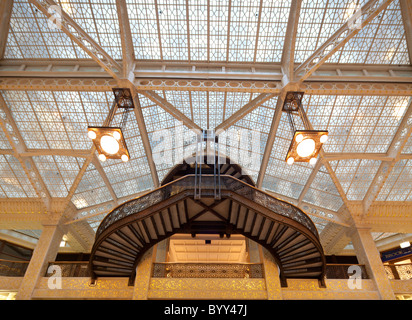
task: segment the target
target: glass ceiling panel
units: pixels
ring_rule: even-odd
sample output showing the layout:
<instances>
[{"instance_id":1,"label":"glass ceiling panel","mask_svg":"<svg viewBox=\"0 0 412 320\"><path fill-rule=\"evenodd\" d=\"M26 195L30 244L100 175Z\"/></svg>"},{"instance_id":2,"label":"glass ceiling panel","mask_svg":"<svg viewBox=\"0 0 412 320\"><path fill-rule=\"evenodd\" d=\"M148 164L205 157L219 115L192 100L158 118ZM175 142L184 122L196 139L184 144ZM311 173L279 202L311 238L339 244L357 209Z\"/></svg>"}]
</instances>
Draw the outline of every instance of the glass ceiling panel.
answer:
<instances>
[{"instance_id":1,"label":"glass ceiling panel","mask_svg":"<svg viewBox=\"0 0 412 320\"><path fill-rule=\"evenodd\" d=\"M2 91L3 96L12 113L14 119L25 142L27 148L38 149L91 149L92 143L87 136L87 126L101 126L108 114L113 100L112 93L101 92L39 91Z\"/></svg>"},{"instance_id":2,"label":"glass ceiling panel","mask_svg":"<svg viewBox=\"0 0 412 320\"><path fill-rule=\"evenodd\" d=\"M350 10L351 6L354 0L303 0L302 2L296 39L295 54L295 62L303 62L318 48L340 27L341 27L352 14Z\"/></svg>"},{"instance_id":3,"label":"glass ceiling panel","mask_svg":"<svg viewBox=\"0 0 412 320\"><path fill-rule=\"evenodd\" d=\"M12 148L4 132L2 131L4 130L0 130L0 149L12 149Z\"/></svg>"},{"instance_id":4,"label":"glass ceiling panel","mask_svg":"<svg viewBox=\"0 0 412 320\"><path fill-rule=\"evenodd\" d=\"M102 178L97 170L93 164L90 164L86 170L71 200L78 210L79 209L94 205L112 200L110 193L105 184Z\"/></svg>"},{"instance_id":5,"label":"glass ceiling panel","mask_svg":"<svg viewBox=\"0 0 412 320\"><path fill-rule=\"evenodd\" d=\"M58 2L66 13L72 17L75 22L109 54L113 59L122 59L122 53L119 24L116 5L116 1L94 0L59 0Z\"/></svg>"},{"instance_id":6,"label":"glass ceiling panel","mask_svg":"<svg viewBox=\"0 0 412 320\"><path fill-rule=\"evenodd\" d=\"M66 197L68 194L72 185L78 174L85 159L66 156L35 156L33 159L40 174L49 191L50 195L53 197Z\"/></svg>"},{"instance_id":7,"label":"glass ceiling panel","mask_svg":"<svg viewBox=\"0 0 412 320\"><path fill-rule=\"evenodd\" d=\"M326 152L348 152L385 153L389 146L408 106L410 97L380 96L328 96L304 96L303 104L309 119L315 130L327 129L329 132L329 138L327 143L323 147Z\"/></svg>"},{"instance_id":8,"label":"glass ceiling panel","mask_svg":"<svg viewBox=\"0 0 412 320\"><path fill-rule=\"evenodd\" d=\"M410 136L402 151L402 154L411 154L412 152L412 136Z\"/></svg>"},{"instance_id":9,"label":"glass ceiling panel","mask_svg":"<svg viewBox=\"0 0 412 320\"><path fill-rule=\"evenodd\" d=\"M397 65L402 64L406 65L410 64L406 39L405 31L403 23L399 1L393 1L386 9L367 25L340 50L333 55L328 61L328 63L351 63L374 64L393 64Z\"/></svg>"},{"instance_id":10,"label":"glass ceiling panel","mask_svg":"<svg viewBox=\"0 0 412 320\"><path fill-rule=\"evenodd\" d=\"M10 155L0 155L0 197L16 198L33 197L38 197L30 182L26 174L19 161L14 157Z\"/></svg>"},{"instance_id":11,"label":"glass ceiling panel","mask_svg":"<svg viewBox=\"0 0 412 320\"><path fill-rule=\"evenodd\" d=\"M362 200L366 194L379 168L382 161L365 159L351 159L347 160L330 161L330 164L336 175L348 200Z\"/></svg>"},{"instance_id":12,"label":"glass ceiling panel","mask_svg":"<svg viewBox=\"0 0 412 320\"><path fill-rule=\"evenodd\" d=\"M160 182L174 165L181 162L185 153L188 156L195 152L195 145L193 144L196 140L194 133L159 106L153 104L147 99L139 95L143 113L146 123L146 127L159 179ZM177 149L181 147L184 149Z\"/></svg>"},{"instance_id":13,"label":"glass ceiling panel","mask_svg":"<svg viewBox=\"0 0 412 320\"><path fill-rule=\"evenodd\" d=\"M128 10L137 59L160 60L218 61L280 62L290 6L290 1L283 1L265 0L260 3L252 0L243 1L237 0L216 1L198 0L151 1L139 0L127 0Z\"/></svg>"},{"instance_id":14,"label":"glass ceiling panel","mask_svg":"<svg viewBox=\"0 0 412 320\"><path fill-rule=\"evenodd\" d=\"M229 157L233 161L241 166L252 179L256 182L261 167L261 163L265 149L272 119L273 119L274 109L268 106L272 106L276 105L277 97L267 102L265 106L261 106L255 109L226 130L224 135L221 135L219 141L219 150Z\"/></svg>"},{"instance_id":15,"label":"glass ceiling panel","mask_svg":"<svg viewBox=\"0 0 412 320\"><path fill-rule=\"evenodd\" d=\"M378 201L412 201L412 160L408 159L402 159L395 164L380 192L377 198Z\"/></svg>"},{"instance_id":16,"label":"glass ceiling panel","mask_svg":"<svg viewBox=\"0 0 412 320\"><path fill-rule=\"evenodd\" d=\"M30 4L27 0L14 0L7 45L5 51L4 59L87 59L90 57L75 44L68 36L58 29L51 29L48 25L48 19L44 14L36 10L35 6Z\"/></svg>"},{"instance_id":17,"label":"glass ceiling panel","mask_svg":"<svg viewBox=\"0 0 412 320\"><path fill-rule=\"evenodd\" d=\"M343 203L338 191L326 168L322 165L319 169L315 177L305 195L303 201L328 209L335 211L339 210Z\"/></svg>"}]
</instances>

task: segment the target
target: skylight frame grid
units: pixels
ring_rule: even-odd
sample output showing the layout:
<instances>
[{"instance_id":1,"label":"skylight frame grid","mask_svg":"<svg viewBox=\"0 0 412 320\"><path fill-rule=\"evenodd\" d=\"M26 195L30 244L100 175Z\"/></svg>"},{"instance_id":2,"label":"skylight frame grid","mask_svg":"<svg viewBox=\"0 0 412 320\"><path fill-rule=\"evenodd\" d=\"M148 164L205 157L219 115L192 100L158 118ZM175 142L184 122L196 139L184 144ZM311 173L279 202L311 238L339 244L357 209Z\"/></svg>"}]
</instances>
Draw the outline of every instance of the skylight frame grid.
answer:
<instances>
[{"instance_id":1,"label":"skylight frame grid","mask_svg":"<svg viewBox=\"0 0 412 320\"><path fill-rule=\"evenodd\" d=\"M349 0L342 1L340 0L332 0L328 1L320 0L303 1L301 7L298 29L297 30L295 52L295 62L303 62L335 32L340 27L344 24L349 17L346 12L353 1Z\"/></svg>"},{"instance_id":2,"label":"skylight frame grid","mask_svg":"<svg viewBox=\"0 0 412 320\"><path fill-rule=\"evenodd\" d=\"M105 92L61 91L3 91L2 93L6 102L12 113L14 119L25 142L27 147L31 149L58 149L87 150L91 148L92 143L87 136L87 127L90 125L101 126L109 113L112 103L111 93Z\"/></svg>"},{"instance_id":3,"label":"skylight frame grid","mask_svg":"<svg viewBox=\"0 0 412 320\"><path fill-rule=\"evenodd\" d=\"M81 165L84 161L84 159L78 159L74 157L45 155L43 156L34 156L33 160L49 192L52 197L66 197L81 168Z\"/></svg>"},{"instance_id":4,"label":"skylight frame grid","mask_svg":"<svg viewBox=\"0 0 412 320\"><path fill-rule=\"evenodd\" d=\"M381 164L381 161L368 159L347 159L343 160L330 161L330 164L348 200L363 200Z\"/></svg>"},{"instance_id":5,"label":"skylight frame grid","mask_svg":"<svg viewBox=\"0 0 412 320\"><path fill-rule=\"evenodd\" d=\"M412 186L410 182L412 177L412 159L400 159L394 166L392 170L389 174L377 198L378 201L412 201Z\"/></svg>"},{"instance_id":6,"label":"skylight frame grid","mask_svg":"<svg viewBox=\"0 0 412 320\"><path fill-rule=\"evenodd\" d=\"M399 5L399 1L393 1L387 8L367 25L341 49L336 52L328 61L330 63L351 63L374 64L387 64L406 65L410 64L406 42L404 26L402 19L401 10Z\"/></svg>"},{"instance_id":7,"label":"skylight frame grid","mask_svg":"<svg viewBox=\"0 0 412 320\"><path fill-rule=\"evenodd\" d=\"M209 0L197 0L193 1L189 0L187 3L187 16L186 14L189 39L188 45L189 53L189 60L198 61L209 61L209 36L208 38L209 29L208 14L209 16L208 4Z\"/></svg>"},{"instance_id":8,"label":"skylight frame grid","mask_svg":"<svg viewBox=\"0 0 412 320\"><path fill-rule=\"evenodd\" d=\"M83 175L71 200L78 210L87 207L98 204L113 200L111 195L103 179L98 171L94 165L90 164Z\"/></svg>"},{"instance_id":9,"label":"skylight frame grid","mask_svg":"<svg viewBox=\"0 0 412 320\"><path fill-rule=\"evenodd\" d=\"M304 97L303 104L309 119L314 128L318 130L324 129L329 131L329 138L327 143L323 147L326 152L380 153L385 153L389 147L399 125L402 120L407 108L410 97L404 96L399 96L395 97L389 96L324 96L312 95Z\"/></svg>"},{"instance_id":10,"label":"skylight frame grid","mask_svg":"<svg viewBox=\"0 0 412 320\"><path fill-rule=\"evenodd\" d=\"M158 21L160 33L159 33L162 50L162 60L189 60L189 40L187 32L186 5L186 0L157 0L158 14Z\"/></svg>"},{"instance_id":11,"label":"skylight frame grid","mask_svg":"<svg viewBox=\"0 0 412 320\"><path fill-rule=\"evenodd\" d=\"M228 61L228 53L227 45L228 41L229 19L230 13L229 8L228 1L225 2L221 1L211 0L210 3L209 16L210 14L209 25L209 61Z\"/></svg>"},{"instance_id":12,"label":"skylight frame grid","mask_svg":"<svg viewBox=\"0 0 412 320\"><path fill-rule=\"evenodd\" d=\"M63 10L92 38L114 59L122 60L122 49L120 35L120 30L116 4L114 1L110 2L101 0L58 0L58 4L60 4Z\"/></svg>"},{"instance_id":13,"label":"skylight frame grid","mask_svg":"<svg viewBox=\"0 0 412 320\"><path fill-rule=\"evenodd\" d=\"M254 62L280 62L281 60L284 43L291 4L291 1L278 1L264 0L262 3L262 7L260 12L259 27L259 32L257 37Z\"/></svg>"},{"instance_id":14,"label":"skylight frame grid","mask_svg":"<svg viewBox=\"0 0 412 320\"><path fill-rule=\"evenodd\" d=\"M88 55L75 45L71 39L59 29L49 27L47 17L38 12L33 5L24 0L15 0L13 6L12 14L10 22L10 36L13 40L7 43L4 57L7 59L91 59ZM38 38L38 42L33 41Z\"/></svg>"},{"instance_id":15,"label":"skylight frame grid","mask_svg":"<svg viewBox=\"0 0 412 320\"><path fill-rule=\"evenodd\" d=\"M159 26L157 17L158 13L156 3L152 1L140 0L127 0L127 7L129 18L136 59L149 60L163 60L162 49L159 34Z\"/></svg>"},{"instance_id":16,"label":"skylight frame grid","mask_svg":"<svg viewBox=\"0 0 412 320\"><path fill-rule=\"evenodd\" d=\"M8 155L0 155L0 164L4 169L0 176L1 181L0 185L0 189L4 195L8 198L33 198L38 197L26 174L24 170L19 162L14 156ZM2 180L7 178L7 181Z\"/></svg>"},{"instance_id":17,"label":"skylight frame grid","mask_svg":"<svg viewBox=\"0 0 412 320\"><path fill-rule=\"evenodd\" d=\"M227 60L241 62L250 61L254 61L256 46L256 38L258 30L259 4L257 1L251 0L231 0L230 7L230 19Z\"/></svg>"}]
</instances>

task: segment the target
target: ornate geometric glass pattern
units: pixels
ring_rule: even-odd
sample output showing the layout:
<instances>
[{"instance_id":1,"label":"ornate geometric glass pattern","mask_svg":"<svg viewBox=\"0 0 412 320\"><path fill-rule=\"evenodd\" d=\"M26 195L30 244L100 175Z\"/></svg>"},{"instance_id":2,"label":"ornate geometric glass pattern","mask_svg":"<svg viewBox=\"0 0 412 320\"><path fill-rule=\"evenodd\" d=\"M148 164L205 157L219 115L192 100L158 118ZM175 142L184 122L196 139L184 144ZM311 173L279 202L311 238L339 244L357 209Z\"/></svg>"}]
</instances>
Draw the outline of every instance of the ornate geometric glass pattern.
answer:
<instances>
[{"instance_id":1,"label":"ornate geometric glass pattern","mask_svg":"<svg viewBox=\"0 0 412 320\"><path fill-rule=\"evenodd\" d=\"M0 155L0 198L5 197L12 198L38 197L32 186L19 161L14 157L10 155Z\"/></svg>"},{"instance_id":2,"label":"ornate geometric glass pattern","mask_svg":"<svg viewBox=\"0 0 412 320\"><path fill-rule=\"evenodd\" d=\"M331 95L317 96L311 96L305 95L303 99L303 104L309 119L315 130L320 130L324 129L330 132L328 141L324 146L325 152L355 152L382 153L386 152L401 121L409 103L409 97L403 96L396 97L392 96L335 96Z\"/></svg>"},{"instance_id":3,"label":"ornate geometric glass pattern","mask_svg":"<svg viewBox=\"0 0 412 320\"><path fill-rule=\"evenodd\" d=\"M376 200L383 201L412 201L412 185L410 182L412 178L412 160L404 159L400 159L394 166L381 190Z\"/></svg>"},{"instance_id":4,"label":"ornate geometric glass pattern","mask_svg":"<svg viewBox=\"0 0 412 320\"><path fill-rule=\"evenodd\" d=\"M279 93L285 82L288 56L294 59L289 66L297 68L328 40L367 0L303 0L300 7L291 1L261 0L127 0L118 2L106 0L53 0L87 35L119 65L126 66L135 61L134 72L141 109L129 110L127 124L122 130L130 155L127 164L117 159L99 163L91 141L87 135L87 128L103 126L113 105L113 88L132 85L118 73L100 55L99 48L92 54L75 42L76 34L71 28L56 29L38 6L51 0L14 0L8 28L0 31L0 77L0 198L22 198L45 207L59 203L73 203L77 209L76 217L87 221L94 230L108 211L124 201L154 188L180 159L193 153L196 140L194 132L171 114L174 107L202 129L227 128L232 140L219 139L219 150L242 166L260 187L303 208L312 218L319 231L331 232L329 223L348 222L341 217L358 205L364 208L412 201L412 112L410 87L411 61L410 20L402 0L393 1L344 44L305 80L301 88L305 88L302 104L313 130L327 130L329 139L323 146L317 164L299 163L290 166L284 161L293 135L286 113L281 112L279 123L273 122ZM253 99L267 92L274 93L272 98L253 108ZM289 48L287 40L294 39L290 17L299 17L296 27L296 40ZM168 104L164 105L150 100L149 87ZM120 127L122 112L117 110L109 126ZM388 231L373 235L375 241L388 238ZM171 151L173 161L156 161ZM295 116L296 129L304 129L301 119ZM148 160L154 158L156 174ZM128 16L123 16L119 9L126 9ZM182 142L183 154L178 153ZM130 21L130 35L126 26ZM248 139L242 140L245 131Z\"/></svg>"},{"instance_id":5,"label":"ornate geometric glass pattern","mask_svg":"<svg viewBox=\"0 0 412 320\"><path fill-rule=\"evenodd\" d=\"M348 200L363 200L366 193L379 168L382 161L365 159L352 159L346 160L331 161L330 164L336 175L345 193Z\"/></svg>"},{"instance_id":6,"label":"ornate geometric glass pattern","mask_svg":"<svg viewBox=\"0 0 412 320\"><path fill-rule=\"evenodd\" d=\"M33 159L47 187L49 192L52 197L66 197L81 168L84 161L84 158L79 158L64 156L35 156Z\"/></svg>"},{"instance_id":7,"label":"ornate geometric glass pattern","mask_svg":"<svg viewBox=\"0 0 412 320\"><path fill-rule=\"evenodd\" d=\"M220 61L276 62L280 62L289 13L290 1L281 1L265 0L260 2L250 1L209 1L205 0L197 1L166 1L128 0L127 5L137 59L160 60Z\"/></svg>"},{"instance_id":8,"label":"ornate geometric glass pattern","mask_svg":"<svg viewBox=\"0 0 412 320\"><path fill-rule=\"evenodd\" d=\"M5 58L10 59L30 59L34 58L47 59L89 59L88 55L83 51L65 34L57 28L50 28L48 25L48 19L43 15L32 5L26 0L16 0L13 4L13 9L10 23L10 27L7 44L5 52Z\"/></svg>"}]
</instances>

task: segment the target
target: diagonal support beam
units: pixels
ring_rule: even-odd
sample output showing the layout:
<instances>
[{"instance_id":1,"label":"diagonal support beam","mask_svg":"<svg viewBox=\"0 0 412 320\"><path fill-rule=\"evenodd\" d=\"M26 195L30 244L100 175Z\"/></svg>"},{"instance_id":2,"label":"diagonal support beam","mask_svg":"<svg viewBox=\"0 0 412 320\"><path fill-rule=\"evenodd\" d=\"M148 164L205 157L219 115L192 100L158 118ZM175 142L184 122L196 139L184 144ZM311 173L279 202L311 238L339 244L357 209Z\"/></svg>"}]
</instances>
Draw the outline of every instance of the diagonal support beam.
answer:
<instances>
[{"instance_id":1,"label":"diagonal support beam","mask_svg":"<svg viewBox=\"0 0 412 320\"><path fill-rule=\"evenodd\" d=\"M410 0L399 0L401 10L402 18L404 26L407 46L409 57L409 61L412 65L412 1Z\"/></svg>"},{"instance_id":2,"label":"diagonal support beam","mask_svg":"<svg viewBox=\"0 0 412 320\"><path fill-rule=\"evenodd\" d=\"M367 215L368 211L375 200L397 161L401 158L401 154L404 147L412 133L412 98L410 98L409 106L402 120L388 150L387 154L391 160L382 162L366 194L363 201L363 216Z\"/></svg>"},{"instance_id":3,"label":"diagonal support beam","mask_svg":"<svg viewBox=\"0 0 412 320\"><path fill-rule=\"evenodd\" d=\"M277 100L275 112L272 121L266 144L256 185L259 188L261 188L272 150L282 113L282 108L287 91L292 87L296 89L297 86L291 81L294 77L293 73L294 63L295 44L296 40L297 30L301 8L302 0L292 0L287 28L285 36L285 45L283 49L281 61L282 63L282 71L283 75L282 82L282 88Z\"/></svg>"},{"instance_id":4,"label":"diagonal support beam","mask_svg":"<svg viewBox=\"0 0 412 320\"><path fill-rule=\"evenodd\" d=\"M103 180L116 206L118 203L118 198L113 188L110 183L104 170L100 162L96 156L94 153L91 162L95 167L99 173Z\"/></svg>"},{"instance_id":5,"label":"diagonal support beam","mask_svg":"<svg viewBox=\"0 0 412 320\"><path fill-rule=\"evenodd\" d=\"M7 40L10 27L10 22L12 11L13 4L13 0L3 0L1 1L0 2L0 60L2 60L4 56Z\"/></svg>"},{"instance_id":6,"label":"diagonal support beam","mask_svg":"<svg viewBox=\"0 0 412 320\"><path fill-rule=\"evenodd\" d=\"M20 133L11 113L2 95L0 93L0 126L3 130L10 144L15 152L13 155L19 162L26 174L32 186L39 198L43 200L46 210L50 210L51 206L51 196L32 158L28 157L23 158L18 154L25 152L27 149L23 138Z\"/></svg>"},{"instance_id":7,"label":"diagonal support beam","mask_svg":"<svg viewBox=\"0 0 412 320\"><path fill-rule=\"evenodd\" d=\"M245 105L220 124L215 128L215 132L223 131L227 129L233 125L238 121L243 118L249 113L256 109L258 107L272 98L276 96L276 94L267 93L263 93Z\"/></svg>"},{"instance_id":8,"label":"diagonal support beam","mask_svg":"<svg viewBox=\"0 0 412 320\"><path fill-rule=\"evenodd\" d=\"M165 99L163 98L153 91L139 91L137 92L145 96L156 104L162 108L167 112L180 121L190 129L195 131L197 133L203 129L180 111L174 106Z\"/></svg>"},{"instance_id":9,"label":"diagonal support beam","mask_svg":"<svg viewBox=\"0 0 412 320\"><path fill-rule=\"evenodd\" d=\"M122 67L95 41L61 8L61 16L57 16L54 9L55 8L59 7L53 0L45 0L41 1L37 0L29 0L29 2L36 6L49 20L55 23L57 27L67 35L94 60L109 74L118 81L123 73Z\"/></svg>"},{"instance_id":10,"label":"diagonal support beam","mask_svg":"<svg viewBox=\"0 0 412 320\"><path fill-rule=\"evenodd\" d=\"M151 174L153 182L155 188L159 187L160 183L155 164L153 157L152 151L148 134L144 119L142 110L137 90L135 89L134 85L131 85L131 89L133 101L135 106L134 110L136 119L137 121L140 134L147 159Z\"/></svg>"},{"instance_id":11,"label":"diagonal support beam","mask_svg":"<svg viewBox=\"0 0 412 320\"><path fill-rule=\"evenodd\" d=\"M305 61L295 70L295 79L301 82L308 78L314 72L327 60L336 52L341 48L351 39L360 32L360 30L376 17L381 12L386 9L393 0L370 0L359 10L359 17L357 13L352 17L343 25L327 40Z\"/></svg>"}]
</instances>

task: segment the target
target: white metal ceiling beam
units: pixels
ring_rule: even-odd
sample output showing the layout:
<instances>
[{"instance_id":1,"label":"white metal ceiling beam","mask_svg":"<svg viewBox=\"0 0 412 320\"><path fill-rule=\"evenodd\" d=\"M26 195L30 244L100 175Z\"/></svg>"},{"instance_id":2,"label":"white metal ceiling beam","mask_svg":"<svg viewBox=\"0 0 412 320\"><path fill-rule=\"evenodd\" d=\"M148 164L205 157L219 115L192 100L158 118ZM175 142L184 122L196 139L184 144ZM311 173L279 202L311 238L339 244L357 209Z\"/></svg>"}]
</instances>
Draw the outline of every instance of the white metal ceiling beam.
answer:
<instances>
[{"instance_id":1,"label":"white metal ceiling beam","mask_svg":"<svg viewBox=\"0 0 412 320\"><path fill-rule=\"evenodd\" d=\"M94 155L91 162L99 173L107 188L115 204L116 206L118 202L117 194L116 196L116 194L100 162L96 156L94 153Z\"/></svg>"},{"instance_id":2,"label":"white metal ceiling beam","mask_svg":"<svg viewBox=\"0 0 412 320\"><path fill-rule=\"evenodd\" d=\"M298 26L301 7L301 0L292 0L289 14L289 18L285 38L285 46L283 50L281 60L283 63L283 68L286 73L281 72L283 76L282 79L281 90L278 97L275 112L272 121L271 126L263 155L259 173L258 176L256 186L261 189L263 182L275 139L282 112L283 103L287 92L291 88L290 84L293 77L291 67L294 60L295 46L297 31L297 24Z\"/></svg>"},{"instance_id":3,"label":"white metal ceiling beam","mask_svg":"<svg viewBox=\"0 0 412 320\"><path fill-rule=\"evenodd\" d=\"M281 62L281 66L283 77L282 82L285 84L294 81L294 63L295 49L297 29L298 29L299 17L301 9L302 0L293 0L291 3L288 22L282 55Z\"/></svg>"},{"instance_id":4,"label":"white metal ceiling beam","mask_svg":"<svg viewBox=\"0 0 412 320\"><path fill-rule=\"evenodd\" d=\"M135 106L134 111L139 131L142 141L149 167L154 186L156 189L160 184L159 178L157 172L157 171L153 157L152 150L147 130L145 123L143 114L140 102L137 91L132 84L131 89L133 101Z\"/></svg>"},{"instance_id":5,"label":"white metal ceiling beam","mask_svg":"<svg viewBox=\"0 0 412 320\"><path fill-rule=\"evenodd\" d=\"M244 81L198 80L194 81L171 79L137 79L134 83L137 91L159 91L163 90L168 91L201 91L220 92L269 93L277 95L281 92L282 86L280 81ZM51 75L44 77L0 77L0 90L25 90L54 91L109 91L118 86L117 81L112 79L89 77L68 77L64 79L60 79ZM398 83L386 82L363 82L341 81L328 81L306 81L300 85L300 89L308 95L370 95L393 96L405 96L412 95L412 83L396 82ZM412 80L412 73L408 79ZM385 80L390 80L387 76Z\"/></svg>"},{"instance_id":6,"label":"white metal ceiling beam","mask_svg":"<svg viewBox=\"0 0 412 320\"><path fill-rule=\"evenodd\" d=\"M154 186L155 187L159 187L159 180L151 149L149 138L138 95L134 83L135 78L134 71L136 65L133 41L131 31L129 18L126 1L124 0L116 0L116 5L120 29L122 46L123 70L122 78L127 80L118 81L119 85L125 84L132 92L132 98L135 106L134 111L140 135L151 174ZM111 192L113 199L118 199L110 185L109 191ZM104 174L103 178L106 179Z\"/></svg>"},{"instance_id":7,"label":"white metal ceiling beam","mask_svg":"<svg viewBox=\"0 0 412 320\"><path fill-rule=\"evenodd\" d=\"M53 0L30 0L28 1L38 8L51 22L58 23L61 30L63 32L68 36L81 48L95 61L110 75L115 79L119 79L123 73L122 67L91 37L63 10L61 10L61 16L57 17L50 8L59 7Z\"/></svg>"},{"instance_id":8,"label":"white metal ceiling beam","mask_svg":"<svg viewBox=\"0 0 412 320\"><path fill-rule=\"evenodd\" d=\"M0 125L9 143L15 152L14 157L18 160L37 195L43 200L46 209L49 210L51 206L51 196L32 158L28 157L22 158L18 153L24 153L27 149L23 138L20 133L11 113L2 95L0 93Z\"/></svg>"},{"instance_id":9,"label":"white metal ceiling beam","mask_svg":"<svg viewBox=\"0 0 412 320\"><path fill-rule=\"evenodd\" d=\"M127 5L125 0L116 0L116 5L118 18L119 22L121 43L122 45L123 70L122 78L129 79L131 76L133 80L134 78L133 72L135 63L134 62L135 58L133 41L131 33L130 24L129 18L127 10Z\"/></svg>"},{"instance_id":10,"label":"white metal ceiling beam","mask_svg":"<svg viewBox=\"0 0 412 320\"><path fill-rule=\"evenodd\" d=\"M399 0L401 11L403 23L405 31L405 34L408 51L410 64L411 63L412 65L412 1L410 0Z\"/></svg>"},{"instance_id":11,"label":"white metal ceiling beam","mask_svg":"<svg viewBox=\"0 0 412 320\"><path fill-rule=\"evenodd\" d=\"M185 115L169 102L165 99L160 96L155 92L151 91L138 91L138 92L146 97L159 106L178 120L184 122L182 123L188 127L188 128L197 132L203 129L193 121Z\"/></svg>"},{"instance_id":12,"label":"white metal ceiling beam","mask_svg":"<svg viewBox=\"0 0 412 320\"><path fill-rule=\"evenodd\" d=\"M286 95L286 91L285 91L278 97L277 102L273 118L271 124L271 126L266 143L265 150L263 154L262 160L256 184L256 188L261 188L263 183L270 157L273 147L274 142L276 137L276 133L279 125L282 113L282 108L284 100Z\"/></svg>"},{"instance_id":13,"label":"white metal ceiling beam","mask_svg":"<svg viewBox=\"0 0 412 320\"><path fill-rule=\"evenodd\" d=\"M343 25L330 37L305 61L295 70L295 80L304 81L310 76L327 60L336 52L341 48L361 30L366 25L382 12L382 11L386 9L393 0L370 0L360 9L359 22L354 21L355 15L351 20L351 18Z\"/></svg>"},{"instance_id":14,"label":"white metal ceiling beam","mask_svg":"<svg viewBox=\"0 0 412 320\"><path fill-rule=\"evenodd\" d=\"M246 116L246 115L254 110L272 98L276 96L276 94L266 93L262 93L254 99L242 107L228 118L218 125L215 129L216 132L222 131L227 129L233 125L238 121Z\"/></svg>"},{"instance_id":15,"label":"white metal ceiling beam","mask_svg":"<svg viewBox=\"0 0 412 320\"><path fill-rule=\"evenodd\" d=\"M411 97L408 107L400 124L388 149L387 154L389 156L390 160L382 162L366 194L363 201L363 216L367 215L369 210L387 179L397 161L401 158L403 149L409 138L412 133L412 99Z\"/></svg>"},{"instance_id":16,"label":"white metal ceiling beam","mask_svg":"<svg viewBox=\"0 0 412 320\"><path fill-rule=\"evenodd\" d=\"M1 1L0 2L0 60L2 60L4 56L7 40L10 27L10 20L12 12L13 2L13 0L3 0Z\"/></svg>"},{"instance_id":17,"label":"white metal ceiling beam","mask_svg":"<svg viewBox=\"0 0 412 320\"><path fill-rule=\"evenodd\" d=\"M242 65L233 65L226 67L220 65L195 68L184 63L176 65L172 62L161 64L149 62L142 60L134 60L132 65L136 86L151 85L157 88L161 85L165 87L179 84L183 88L189 86L193 86L195 90L218 90L255 89L252 84L263 83L275 84L282 81L283 76L281 64L251 64L246 62ZM63 80L67 78L94 79L111 79L110 75L96 62L92 60L77 61L69 60L48 60L40 59L20 60L0 60L0 77L46 78ZM348 82L361 83L366 82L395 83L412 83L412 65L384 65L334 64L324 63L304 82ZM259 89L267 89L264 86Z\"/></svg>"}]
</instances>

